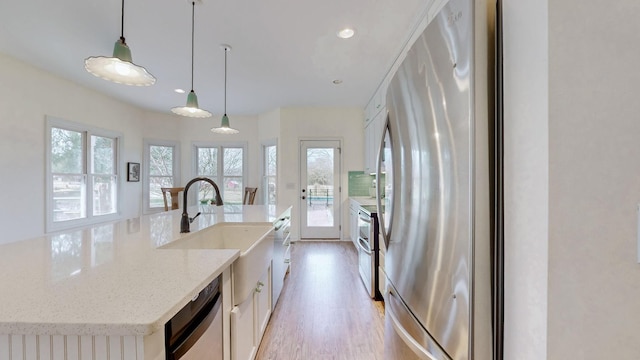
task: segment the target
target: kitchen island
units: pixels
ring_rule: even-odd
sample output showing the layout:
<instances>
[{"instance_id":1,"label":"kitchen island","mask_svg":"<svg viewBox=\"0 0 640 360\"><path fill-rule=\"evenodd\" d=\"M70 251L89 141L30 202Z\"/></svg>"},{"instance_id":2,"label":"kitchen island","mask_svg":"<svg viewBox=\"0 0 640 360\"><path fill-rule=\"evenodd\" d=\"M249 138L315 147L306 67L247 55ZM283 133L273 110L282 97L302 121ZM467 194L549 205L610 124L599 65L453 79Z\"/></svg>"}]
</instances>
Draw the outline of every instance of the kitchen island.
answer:
<instances>
[{"instance_id":1,"label":"kitchen island","mask_svg":"<svg viewBox=\"0 0 640 360\"><path fill-rule=\"evenodd\" d=\"M190 235L179 233L181 209L119 221L100 224L53 234L34 239L0 245L0 287L0 359L25 358L52 358L85 358L82 354L85 350L95 358L111 358L150 359L164 343L163 331L164 324L215 278L222 274L223 294L231 290L229 266L241 255L238 249L159 249L159 247ZM273 223L288 207L226 205L221 207L201 206L188 208L190 214L202 213L191 225L191 233L197 232L221 223ZM225 312L231 310L230 296L223 295Z\"/></svg>"}]
</instances>

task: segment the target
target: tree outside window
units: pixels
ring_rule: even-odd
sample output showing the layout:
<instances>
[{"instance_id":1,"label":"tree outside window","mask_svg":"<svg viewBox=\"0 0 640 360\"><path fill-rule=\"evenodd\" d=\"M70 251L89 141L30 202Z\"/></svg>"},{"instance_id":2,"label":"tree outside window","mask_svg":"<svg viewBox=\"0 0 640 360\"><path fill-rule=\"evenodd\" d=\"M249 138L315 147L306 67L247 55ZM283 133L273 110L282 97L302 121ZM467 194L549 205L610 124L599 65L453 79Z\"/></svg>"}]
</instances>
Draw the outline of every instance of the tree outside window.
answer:
<instances>
[{"instance_id":1,"label":"tree outside window","mask_svg":"<svg viewBox=\"0 0 640 360\"><path fill-rule=\"evenodd\" d=\"M174 146L149 145L149 198L149 208L164 208L164 202L161 188L166 187L174 187Z\"/></svg>"}]
</instances>

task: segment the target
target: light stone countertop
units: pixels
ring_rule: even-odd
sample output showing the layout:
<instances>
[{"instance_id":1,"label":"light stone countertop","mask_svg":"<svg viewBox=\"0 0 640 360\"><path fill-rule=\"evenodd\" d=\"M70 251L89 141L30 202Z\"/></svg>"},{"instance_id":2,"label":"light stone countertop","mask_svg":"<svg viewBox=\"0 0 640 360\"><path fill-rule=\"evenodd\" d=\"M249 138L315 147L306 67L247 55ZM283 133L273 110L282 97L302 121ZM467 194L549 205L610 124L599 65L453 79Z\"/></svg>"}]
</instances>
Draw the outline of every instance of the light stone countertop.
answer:
<instances>
[{"instance_id":1,"label":"light stone countertop","mask_svg":"<svg viewBox=\"0 0 640 360\"><path fill-rule=\"evenodd\" d=\"M377 198L373 197L353 196L349 198L359 203L361 206L365 206L376 205L376 199Z\"/></svg>"},{"instance_id":2,"label":"light stone countertop","mask_svg":"<svg viewBox=\"0 0 640 360\"><path fill-rule=\"evenodd\" d=\"M181 209L120 221L100 224L23 241L0 245L0 334L103 335L148 335L162 328L164 324L195 295L230 265L239 255L239 250L199 250L157 249L163 245L189 234L179 234ZM209 206L189 207L189 215L194 216L199 210L203 213L190 225L192 233L222 222L272 222L288 207L226 205L221 207Z\"/></svg>"}]
</instances>

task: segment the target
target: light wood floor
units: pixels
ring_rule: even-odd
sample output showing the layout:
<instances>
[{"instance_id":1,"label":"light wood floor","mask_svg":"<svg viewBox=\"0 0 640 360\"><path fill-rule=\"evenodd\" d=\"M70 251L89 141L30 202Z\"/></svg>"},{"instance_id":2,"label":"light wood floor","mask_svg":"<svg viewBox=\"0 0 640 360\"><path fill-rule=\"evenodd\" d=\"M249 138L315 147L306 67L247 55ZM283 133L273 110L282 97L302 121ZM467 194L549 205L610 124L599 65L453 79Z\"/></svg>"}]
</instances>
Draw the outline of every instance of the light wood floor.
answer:
<instances>
[{"instance_id":1,"label":"light wood floor","mask_svg":"<svg viewBox=\"0 0 640 360\"><path fill-rule=\"evenodd\" d=\"M351 242L318 242L298 241L292 245L292 269L285 279L285 284L276 308L272 315L257 354L256 360L325 360L366 360L383 359L383 347L384 307L382 302L377 302L369 298L358 274L356 250Z\"/></svg>"}]
</instances>

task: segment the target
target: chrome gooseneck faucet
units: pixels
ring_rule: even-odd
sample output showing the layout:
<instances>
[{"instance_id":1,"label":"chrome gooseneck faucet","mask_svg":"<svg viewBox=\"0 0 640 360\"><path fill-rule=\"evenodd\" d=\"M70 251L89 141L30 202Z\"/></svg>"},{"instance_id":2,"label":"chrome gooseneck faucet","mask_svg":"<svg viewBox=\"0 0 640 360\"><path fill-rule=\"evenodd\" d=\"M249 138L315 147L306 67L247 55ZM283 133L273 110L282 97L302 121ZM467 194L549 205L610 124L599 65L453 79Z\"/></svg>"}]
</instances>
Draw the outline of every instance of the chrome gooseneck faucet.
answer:
<instances>
[{"instance_id":1,"label":"chrome gooseneck faucet","mask_svg":"<svg viewBox=\"0 0 640 360\"><path fill-rule=\"evenodd\" d=\"M190 233L190 223L194 221L200 214L200 211L192 218L189 217L187 210L187 199L188 191L191 185L196 182L200 181L204 181L210 183L213 187L215 191L216 195L215 200L217 206L222 206L223 204L219 189L215 182L208 178L204 177L198 177L189 181L186 185L183 192L183 210L181 220L180 229L180 233Z\"/></svg>"}]
</instances>

